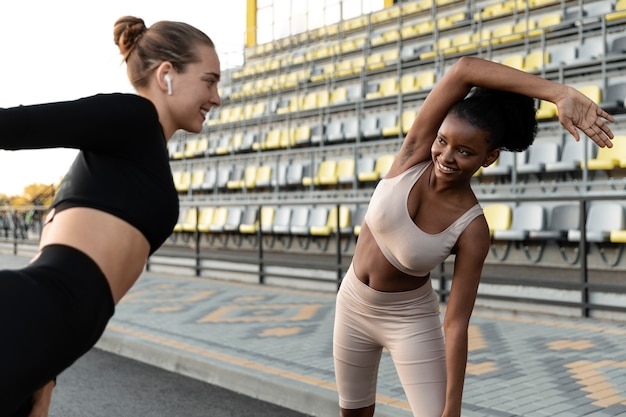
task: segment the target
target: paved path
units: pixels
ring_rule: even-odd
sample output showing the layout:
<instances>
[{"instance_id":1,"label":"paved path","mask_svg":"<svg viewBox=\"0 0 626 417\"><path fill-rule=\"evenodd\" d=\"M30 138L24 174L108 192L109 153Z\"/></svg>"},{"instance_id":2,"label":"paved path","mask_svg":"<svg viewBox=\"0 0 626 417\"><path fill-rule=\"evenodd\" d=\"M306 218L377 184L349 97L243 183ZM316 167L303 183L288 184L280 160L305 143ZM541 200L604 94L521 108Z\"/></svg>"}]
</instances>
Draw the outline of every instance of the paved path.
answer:
<instances>
[{"instance_id":1,"label":"paved path","mask_svg":"<svg viewBox=\"0 0 626 417\"><path fill-rule=\"evenodd\" d=\"M314 416L333 417L338 416L332 357L332 330L335 296L333 292L290 289L209 279L145 273L121 303L97 347L193 377ZM464 417L520 416L535 417L626 416L626 323L587 319L577 319L477 309L472 318L470 329L469 359L464 398ZM408 405L388 354L383 354L378 385L377 417L410 417ZM0 265L6 265L5 257L0 257Z\"/></svg>"}]
</instances>

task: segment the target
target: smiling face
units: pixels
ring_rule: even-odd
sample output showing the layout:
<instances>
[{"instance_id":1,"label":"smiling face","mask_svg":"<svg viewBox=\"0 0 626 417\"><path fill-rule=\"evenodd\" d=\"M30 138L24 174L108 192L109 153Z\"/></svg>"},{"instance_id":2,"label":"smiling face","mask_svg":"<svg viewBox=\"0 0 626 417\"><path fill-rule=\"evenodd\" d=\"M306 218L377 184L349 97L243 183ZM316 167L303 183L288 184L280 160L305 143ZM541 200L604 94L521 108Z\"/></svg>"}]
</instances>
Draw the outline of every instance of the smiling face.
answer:
<instances>
[{"instance_id":1,"label":"smiling face","mask_svg":"<svg viewBox=\"0 0 626 417\"><path fill-rule=\"evenodd\" d=\"M499 154L499 149L492 150L487 142L485 131L474 126L467 121L453 114L449 114L441 125L437 136L431 147L431 153L434 166L434 171L437 178L446 181L469 181L474 173L482 166L488 166L496 160Z\"/></svg>"},{"instance_id":2,"label":"smiling face","mask_svg":"<svg viewBox=\"0 0 626 417\"><path fill-rule=\"evenodd\" d=\"M172 69L170 73L172 94L168 98L171 119L176 129L183 129L187 131L197 133L201 132L203 124L210 109L219 106L221 102L218 90L218 83L220 79L220 63L215 49L205 45L199 45L197 52L200 61L186 65L185 71L179 72Z\"/></svg>"}]
</instances>

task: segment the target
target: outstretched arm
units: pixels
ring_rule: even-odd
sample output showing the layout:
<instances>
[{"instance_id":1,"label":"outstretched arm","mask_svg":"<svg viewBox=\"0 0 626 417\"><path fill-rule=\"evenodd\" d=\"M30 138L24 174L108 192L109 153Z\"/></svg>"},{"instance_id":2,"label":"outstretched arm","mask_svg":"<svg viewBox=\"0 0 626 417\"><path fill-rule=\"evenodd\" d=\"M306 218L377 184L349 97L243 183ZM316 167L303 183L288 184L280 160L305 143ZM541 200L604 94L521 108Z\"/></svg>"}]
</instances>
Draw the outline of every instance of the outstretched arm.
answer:
<instances>
[{"instance_id":1,"label":"outstretched arm","mask_svg":"<svg viewBox=\"0 0 626 417\"><path fill-rule=\"evenodd\" d=\"M148 128L158 127L158 116L154 107L148 100L133 94L101 94L77 100L0 109L0 149L10 150L56 148L60 147L99 152L118 152L136 143L128 140L137 137Z\"/></svg>"},{"instance_id":2,"label":"outstretched arm","mask_svg":"<svg viewBox=\"0 0 626 417\"><path fill-rule=\"evenodd\" d=\"M440 126L452 106L466 96L474 86L488 89L508 91L556 103L559 113L559 118L564 127L578 140L579 136L578 129L582 131L601 147L610 146L613 135L607 123L613 121L612 117L582 93L571 87L494 62L472 57L462 57L453 65L448 70L438 82L423 103L403 143L391 175L398 173L410 166L430 158L430 148Z\"/></svg>"}]
</instances>

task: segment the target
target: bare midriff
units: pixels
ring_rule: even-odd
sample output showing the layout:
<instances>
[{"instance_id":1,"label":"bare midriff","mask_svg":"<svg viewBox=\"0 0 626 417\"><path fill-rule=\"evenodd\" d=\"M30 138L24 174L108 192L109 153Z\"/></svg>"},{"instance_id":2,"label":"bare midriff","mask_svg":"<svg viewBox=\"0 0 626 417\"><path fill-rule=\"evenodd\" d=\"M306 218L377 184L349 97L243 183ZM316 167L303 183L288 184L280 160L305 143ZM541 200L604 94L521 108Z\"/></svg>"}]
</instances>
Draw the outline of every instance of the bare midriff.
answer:
<instances>
[{"instance_id":1,"label":"bare midriff","mask_svg":"<svg viewBox=\"0 0 626 417\"><path fill-rule=\"evenodd\" d=\"M123 220L110 214L95 209L80 207L73 207L53 214L53 218L45 226L42 232L39 248L53 244L60 244L70 246L83 252L88 256L99 266L109 283L115 304L121 299L137 280L143 271L150 249L148 241L140 231Z\"/></svg>"},{"instance_id":2,"label":"bare midriff","mask_svg":"<svg viewBox=\"0 0 626 417\"><path fill-rule=\"evenodd\" d=\"M421 287L425 284L430 281L430 275L420 277L407 274L397 269L388 261L380 250L366 223L364 222L360 233L353 258L353 264L354 272L358 279L373 289L383 292L398 292L414 290Z\"/></svg>"}]
</instances>

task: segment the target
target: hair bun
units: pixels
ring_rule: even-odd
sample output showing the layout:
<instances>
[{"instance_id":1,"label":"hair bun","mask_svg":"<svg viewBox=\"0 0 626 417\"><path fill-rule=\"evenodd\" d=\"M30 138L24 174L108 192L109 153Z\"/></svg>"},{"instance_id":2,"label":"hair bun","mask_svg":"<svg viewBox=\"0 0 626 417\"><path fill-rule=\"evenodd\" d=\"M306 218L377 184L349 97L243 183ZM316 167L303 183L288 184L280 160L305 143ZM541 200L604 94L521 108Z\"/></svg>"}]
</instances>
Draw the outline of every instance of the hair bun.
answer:
<instances>
[{"instance_id":1,"label":"hair bun","mask_svg":"<svg viewBox=\"0 0 626 417\"><path fill-rule=\"evenodd\" d=\"M126 59L141 37L147 30L147 28L143 19L131 16L124 16L117 20L114 26L114 42L118 47L122 56Z\"/></svg>"}]
</instances>

